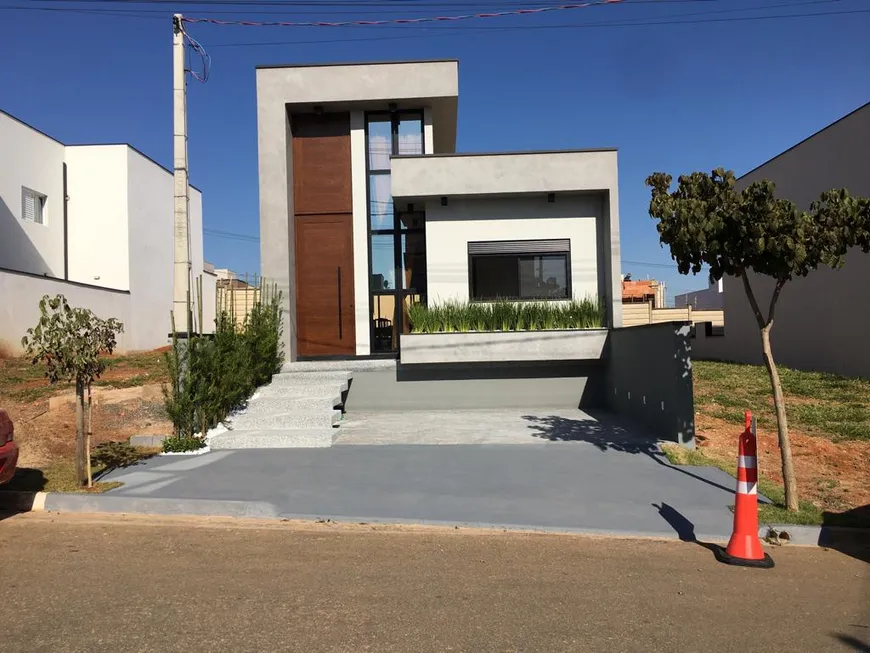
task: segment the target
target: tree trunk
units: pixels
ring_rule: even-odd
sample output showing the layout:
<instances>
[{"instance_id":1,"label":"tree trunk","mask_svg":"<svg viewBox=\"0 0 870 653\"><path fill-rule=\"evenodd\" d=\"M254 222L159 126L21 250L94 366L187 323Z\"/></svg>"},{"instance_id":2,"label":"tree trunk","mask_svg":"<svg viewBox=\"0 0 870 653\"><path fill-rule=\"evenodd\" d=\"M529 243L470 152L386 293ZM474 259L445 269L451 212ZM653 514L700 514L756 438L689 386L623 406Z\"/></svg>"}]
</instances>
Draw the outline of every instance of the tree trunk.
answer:
<instances>
[{"instance_id":1,"label":"tree trunk","mask_svg":"<svg viewBox=\"0 0 870 653\"><path fill-rule=\"evenodd\" d=\"M77 483L82 486L87 484L86 459L85 427L84 422L85 416L84 397L85 387L82 381L76 380L76 444L75 467Z\"/></svg>"},{"instance_id":2,"label":"tree trunk","mask_svg":"<svg viewBox=\"0 0 870 653\"><path fill-rule=\"evenodd\" d=\"M87 389L88 398L87 413L87 428L85 450L85 459L87 474L87 488L93 488L93 481L91 465L91 459L90 455L91 449L91 437L93 432L92 427L92 389L90 384L88 384Z\"/></svg>"},{"instance_id":3,"label":"tree trunk","mask_svg":"<svg viewBox=\"0 0 870 653\"><path fill-rule=\"evenodd\" d=\"M761 336L764 360L771 382L777 419L778 439L781 455L781 466L784 484L786 508L790 511L797 511L799 507L797 486L790 445L785 405L780 378L772 354L770 339L770 330L773 323L768 323L761 331Z\"/></svg>"}]
</instances>

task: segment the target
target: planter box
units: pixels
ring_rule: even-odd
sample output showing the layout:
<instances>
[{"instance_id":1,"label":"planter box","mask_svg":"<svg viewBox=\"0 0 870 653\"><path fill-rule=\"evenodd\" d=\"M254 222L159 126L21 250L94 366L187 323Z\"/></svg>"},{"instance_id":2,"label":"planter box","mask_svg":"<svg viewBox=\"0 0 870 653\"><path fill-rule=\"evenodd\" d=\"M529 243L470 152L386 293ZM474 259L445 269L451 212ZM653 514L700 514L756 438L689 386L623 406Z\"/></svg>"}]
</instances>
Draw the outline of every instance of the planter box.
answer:
<instances>
[{"instance_id":1,"label":"planter box","mask_svg":"<svg viewBox=\"0 0 870 653\"><path fill-rule=\"evenodd\" d=\"M400 360L402 364L436 364L441 363L456 364L473 363L584 360L598 360L604 357L608 333L607 329L530 331L522 332L476 332L458 333L404 334L400 336Z\"/></svg>"}]
</instances>

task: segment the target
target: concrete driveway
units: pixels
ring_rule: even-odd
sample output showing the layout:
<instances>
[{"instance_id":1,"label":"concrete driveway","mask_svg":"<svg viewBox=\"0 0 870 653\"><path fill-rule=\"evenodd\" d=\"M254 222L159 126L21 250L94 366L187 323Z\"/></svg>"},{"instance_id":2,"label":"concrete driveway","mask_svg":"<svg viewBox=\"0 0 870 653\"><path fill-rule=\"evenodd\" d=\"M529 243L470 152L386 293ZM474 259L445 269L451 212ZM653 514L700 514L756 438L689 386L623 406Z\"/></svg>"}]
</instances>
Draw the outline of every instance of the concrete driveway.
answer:
<instances>
[{"instance_id":1,"label":"concrete driveway","mask_svg":"<svg viewBox=\"0 0 870 653\"><path fill-rule=\"evenodd\" d=\"M369 521L504 525L557 530L632 532L665 535L726 537L730 534L734 479L713 468L672 467L659 453L655 443L606 419L597 420L549 411L527 413L519 417L530 443L516 444L413 445L407 444L337 446L327 449L220 451L192 457L159 457L109 475L108 480L123 481L126 485L103 496L55 497L54 507L64 500L93 510L347 519ZM451 432L449 426L430 415L430 425L417 424L417 434L425 430ZM487 413L479 429L515 421L516 415L503 418Z\"/></svg>"}]
</instances>

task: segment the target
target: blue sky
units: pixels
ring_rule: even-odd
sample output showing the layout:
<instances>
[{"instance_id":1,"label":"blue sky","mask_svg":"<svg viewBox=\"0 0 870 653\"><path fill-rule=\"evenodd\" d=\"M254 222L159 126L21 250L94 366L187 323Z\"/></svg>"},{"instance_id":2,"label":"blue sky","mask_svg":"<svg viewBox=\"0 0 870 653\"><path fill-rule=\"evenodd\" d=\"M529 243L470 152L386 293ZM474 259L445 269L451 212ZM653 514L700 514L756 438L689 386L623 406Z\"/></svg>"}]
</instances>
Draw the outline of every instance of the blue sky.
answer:
<instances>
[{"instance_id":1,"label":"blue sky","mask_svg":"<svg viewBox=\"0 0 870 653\"><path fill-rule=\"evenodd\" d=\"M647 212L648 192L642 181L653 171L680 173L723 166L744 173L870 99L870 3L860 0L625 0L619 4L538 15L409 27L295 28L190 25L189 30L212 55L210 81L189 84L189 151L192 182L204 191L205 228L258 236L258 213L254 66L261 64L440 58L460 59L459 151L619 147L623 271L665 280L669 294L705 286L706 278L678 276ZM358 1L301 3L272 9L259 2L248 7L175 4L88 3L0 0L0 107L64 142L129 142L164 165L171 165L171 10L190 16L263 20L329 20L410 17L539 6L546 2L447 0ZM219 267L258 272L259 250L257 242L205 235L206 258ZM115 13L76 13L76 7ZM781 17L795 14L828 14L805 18Z\"/></svg>"}]
</instances>

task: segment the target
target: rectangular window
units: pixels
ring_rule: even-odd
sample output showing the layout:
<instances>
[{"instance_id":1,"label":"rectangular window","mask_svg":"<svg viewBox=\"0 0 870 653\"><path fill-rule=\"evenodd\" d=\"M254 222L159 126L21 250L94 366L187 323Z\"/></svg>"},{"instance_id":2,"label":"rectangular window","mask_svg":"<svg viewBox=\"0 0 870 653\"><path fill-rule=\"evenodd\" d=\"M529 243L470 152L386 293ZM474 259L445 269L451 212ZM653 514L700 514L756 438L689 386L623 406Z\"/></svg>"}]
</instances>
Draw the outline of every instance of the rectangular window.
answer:
<instances>
[{"instance_id":1,"label":"rectangular window","mask_svg":"<svg viewBox=\"0 0 870 653\"><path fill-rule=\"evenodd\" d=\"M487 301L499 299L520 300L565 300L571 298L570 279L570 243L566 239L546 241L512 241L468 243L471 301Z\"/></svg>"},{"instance_id":2,"label":"rectangular window","mask_svg":"<svg viewBox=\"0 0 870 653\"><path fill-rule=\"evenodd\" d=\"M46 201L46 196L23 186L22 189L22 212L21 216L22 220L33 222L39 224L46 224L46 213L45 209Z\"/></svg>"}]
</instances>

